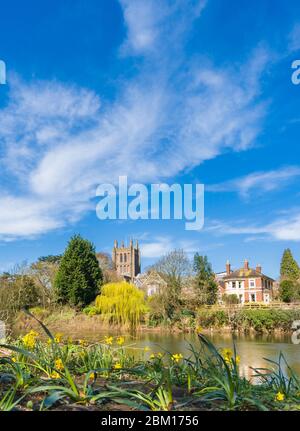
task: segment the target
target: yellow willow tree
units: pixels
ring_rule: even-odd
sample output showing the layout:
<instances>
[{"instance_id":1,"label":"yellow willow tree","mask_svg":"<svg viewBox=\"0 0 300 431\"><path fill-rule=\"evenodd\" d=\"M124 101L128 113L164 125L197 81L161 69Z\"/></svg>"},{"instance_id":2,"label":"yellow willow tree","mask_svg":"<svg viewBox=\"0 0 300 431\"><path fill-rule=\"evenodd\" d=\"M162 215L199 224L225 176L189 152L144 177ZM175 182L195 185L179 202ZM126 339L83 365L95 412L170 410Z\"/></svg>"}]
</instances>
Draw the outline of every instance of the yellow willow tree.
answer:
<instances>
[{"instance_id":1,"label":"yellow willow tree","mask_svg":"<svg viewBox=\"0 0 300 431\"><path fill-rule=\"evenodd\" d=\"M144 292L135 287L134 285L126 282L119 282L115 283L108 283L101 287L101 295L98 295L95 302L95 305L104 321L108 323L132 328L136 328L138 326L147 310Z\"/></svg>"}]
</instances>

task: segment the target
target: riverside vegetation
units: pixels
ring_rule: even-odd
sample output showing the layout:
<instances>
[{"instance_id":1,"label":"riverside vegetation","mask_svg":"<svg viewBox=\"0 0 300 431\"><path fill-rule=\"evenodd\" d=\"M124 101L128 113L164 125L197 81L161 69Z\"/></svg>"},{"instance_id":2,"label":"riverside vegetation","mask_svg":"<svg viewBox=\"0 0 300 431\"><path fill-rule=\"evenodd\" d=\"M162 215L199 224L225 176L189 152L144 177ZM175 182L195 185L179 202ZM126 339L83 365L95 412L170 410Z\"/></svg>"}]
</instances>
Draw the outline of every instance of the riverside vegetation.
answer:
<instances>
[{"instance_id":1,"label":"riverside vegetation","mask_svg":"<svg viewBox=\"0 0 300 431\"><path fill-rule=\"evenodd\" d=\"M199 327L199 347L190 346L190 355L184 358L180 353L171 354L166 351L154 354L146 348L141 350L138 358L128 352L125 338L121 336L115 337L108 335L96 343L88 344L83 340L74 341L59 334L53 335L43 323L38 321L46 336L46 340L42 340L39 333L33 330L12 342L0 345L1 352L0 365L0 410L83 410L100 410L121 409L162 411L177 410L300 410L300 380L287 365L284 356L280 354L277 362L270 361L270 367L262 370L253 368L253 374L259 380L257 385L241 376L239 369L240 358L234 346L218 350L202 333ZM288 376L283 372L283 368L288 368ZM34 319L33 315L27 311L30 317Z\"/></svg>"},{"instance_id":2,"label":"riverside vegetation","mask_svg":"<svg viewBox=\"0 0 300 431\"><path fill-rule=\"evenodd\" d=\"M277 309L266 306L260 309L237 308L234 304L237 298L234 294L223 299L228 305L222 309L217 305L217 286L212 268L207 258L196 253L192 263L182 250L175 250L162 257L150 270L157 272L166 283L165 287L157 294L145 299L144 293L133 285L122 281L114 270L110 257L103 253L96 254L94 246L88 241L77 235L72 237L63 255L42 257L36 262L30 265L21 265L10 273L5 273L0 276L0 319L5 321L12 329L22 330L22 326L30 325L19 313L23 307L33 308L36 315L45 318L47 325L55 330L56 326L77 325L108 327L114 326L128 330L136 330L140 327L192 332L199 325L204 328L217 330L226 328L230 330L269 332L274 330L291 331L292 321L300 319L300 309ZM280 271L281 281L276 299L287 302L296 301L299 297L299 267L288 248L283 254Z\"/></svg>"}]
</instances>

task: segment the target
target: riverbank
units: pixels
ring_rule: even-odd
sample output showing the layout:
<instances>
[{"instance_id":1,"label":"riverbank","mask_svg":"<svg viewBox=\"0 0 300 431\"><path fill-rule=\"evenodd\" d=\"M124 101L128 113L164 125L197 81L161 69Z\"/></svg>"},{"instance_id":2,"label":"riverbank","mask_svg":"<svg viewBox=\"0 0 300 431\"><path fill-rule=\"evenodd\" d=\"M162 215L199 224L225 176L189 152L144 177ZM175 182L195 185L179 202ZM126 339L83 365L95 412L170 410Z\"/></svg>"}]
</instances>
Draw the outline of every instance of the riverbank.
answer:
<instances>
[{"instance_id":1,"label":"riverbank","mask_svg":"<svg viewBox=\"0 0 300 431\"><path fill-rule=\"evenodd\" d=\"M289 372L289 377L285 377L284 362L281 357L267 365L263 374L257 369L252 369L260 383L255 384L240 373L241 359L239 351L232 348L230 344L221 348L217 347L202 334L197 335L198 342L192 346L188 356L179 352L155 351L147 346L139 349L139 357L132 354L132 347L124 337L107 335L92 343L84 339L73 341L60 334L51 335L48 328L42 327L37 323L40 331L31 331L2 348L0 364L0 410L131 410L150 410L154 411L169 410L299 410L300 394L300 381L296 373ZM256 367L249 357L249 366ZM44 337L40 336L44 329ZM1 376L11 376L5 379Z\"/></svg>"},{"instance_id":2,"label":"riverbank","mask_svg":"<svg viewBox=\"0 0 300 431\"><path fill-rule=\"evenodd\" d=\"M188 316L183 316L176 320L154 326L147 325L146 321L136 328L134 332L144 332L159 333L163 332L176 333L195 333L200 326L204 333L218 332L265 333L291 333L293 322L300 319L300 309L277 309L273 308L257 309L248 309L244 308L236 309L229 308L228 309L210 308L201 308L195 313ZM104 332L119 333L125 333L130 332L130 328L124 327L113 326L103 321L99 315L90 316L69 307L64 307L53 309L36 308L32 310L34 315L41 320L54 332L62 332L66 334L76 334L79 327L81 332L85 333L89 332L94 333ZM38 323L29 318L25 313L20 312L13 321L12 325L12 332L16 334L24 333L31 329L37 329Z\"/></svg>"}]
</instances>

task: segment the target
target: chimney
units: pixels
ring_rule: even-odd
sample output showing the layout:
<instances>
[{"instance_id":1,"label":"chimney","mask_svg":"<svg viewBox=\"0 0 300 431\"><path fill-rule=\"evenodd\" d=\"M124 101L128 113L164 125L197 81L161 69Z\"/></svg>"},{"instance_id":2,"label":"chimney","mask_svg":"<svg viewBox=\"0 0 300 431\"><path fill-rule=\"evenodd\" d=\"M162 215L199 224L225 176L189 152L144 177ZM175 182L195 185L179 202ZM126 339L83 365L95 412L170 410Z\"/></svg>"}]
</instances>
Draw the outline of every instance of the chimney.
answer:
<instances>
[{"instance_id":1,"label":"chimney","mask_svg":"<svg viewBox=\"0 0 300 431\"><path fill-rule=\"evenodd\" d=\"M226 273L228 276L231 272L231 266L229 260L227 260L226 265Z\"/></svg>"},{"instance_id":2,"label":"chimney","mask_svg":"<svg viewBox=\"0 0 300 431\"><path fill-rule=\"evenodd\" d=\"M244 268L245 270L249 270L249 263L247 259L245 259L244 264Z\"/></svg>"},{"instance_id":3,"label":"chimney","mask_svg":"<svg viewBox=\"0 0 300 431\"><path fill-rule=\"evenodd\" d=\"M256 272L261 273L262 272L262 268L260 264L259 263L256 267Z\"/></svg>"}]
</instances>

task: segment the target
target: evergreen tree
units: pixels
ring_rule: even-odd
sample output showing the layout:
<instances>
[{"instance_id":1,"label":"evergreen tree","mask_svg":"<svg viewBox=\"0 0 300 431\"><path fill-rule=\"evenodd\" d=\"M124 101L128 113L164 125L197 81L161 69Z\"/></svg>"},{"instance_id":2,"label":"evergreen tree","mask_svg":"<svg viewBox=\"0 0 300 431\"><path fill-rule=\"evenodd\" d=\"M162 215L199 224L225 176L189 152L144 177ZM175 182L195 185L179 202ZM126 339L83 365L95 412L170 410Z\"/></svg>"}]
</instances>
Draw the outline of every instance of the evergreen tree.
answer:
<instances>
[{"instance_id":1,"label":"evergreen tree","mask_svg":"<svg viewBox=\"0 0 300 431\"><path fill-rule=\"evenodd\" d=\"M282 281L281 280L279 291L279 296L282 301L288 303L293 301L298 298L297 297L297 286L295 286L295 283L291 280L286 279Z\"/></svg>"},{"instance_id":2,"label":"evergreen tree","mask_svg":"<svg viewBox=\"0 0 300 431\"><path fill-rule=\"evenodd\" d=\"M79 235L75 235L70 241L61 259L58 271L55 280L55 288L57 301L63 304L69 304L75 306L85 306L94 300L96 295L100 293L100 289L102 282L102 273L97 260L94 247L89 241L84 239Z\"/></svg>"},{"instance_id":3,"label":"evergreen tree","mask_svg":"<svg viewBox=\"0 0 300 431\"><path fill-rule=\"evenodd\" d=\"M197 252L194 257L195 284L195 288L197 292L198 302L201 304L206 304L210 305L214 304L217 300L218 287L215 278L211 265L208 261L207 256L200 256Z\"/></svg>"},{"instance_id":4,"label":"evergreen tree","mask_svg":"<svg viewBox=\"0 0 300 431\"><path fill-rule=\"evenodd\" d=\"M280 271L281 278L282 280L286 279L296 281L299 279L300 274L300 270L298 265L296 261L293 257L292 253L290 249L285 249L282 257Z\"/></svg>"}]
</instances>

